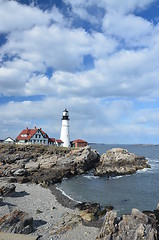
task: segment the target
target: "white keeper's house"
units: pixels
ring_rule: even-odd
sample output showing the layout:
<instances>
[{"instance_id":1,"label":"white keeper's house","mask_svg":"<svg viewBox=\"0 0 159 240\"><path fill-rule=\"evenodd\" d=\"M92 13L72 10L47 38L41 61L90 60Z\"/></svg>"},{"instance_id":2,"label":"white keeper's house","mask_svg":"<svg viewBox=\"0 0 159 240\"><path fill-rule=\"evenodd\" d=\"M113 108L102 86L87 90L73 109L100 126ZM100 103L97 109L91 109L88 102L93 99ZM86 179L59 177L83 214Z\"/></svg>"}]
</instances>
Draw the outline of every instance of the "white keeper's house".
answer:
<instances>
[{"instance_id":1,"label":"white keeper's house","mask_svg":"<svg viewBox=\"0 0 159 240\"><path fill-rule=\"evenodd\" d=\"M16 139L16 143L23 144L35 144L52 145L60 146L64 143L62 141L54 138L50 138L41 128L37 128L35 127L34 129L30 129L27 127L26 129L22 130L22 132L18 135Z\"/></svg>"}]
</instances>

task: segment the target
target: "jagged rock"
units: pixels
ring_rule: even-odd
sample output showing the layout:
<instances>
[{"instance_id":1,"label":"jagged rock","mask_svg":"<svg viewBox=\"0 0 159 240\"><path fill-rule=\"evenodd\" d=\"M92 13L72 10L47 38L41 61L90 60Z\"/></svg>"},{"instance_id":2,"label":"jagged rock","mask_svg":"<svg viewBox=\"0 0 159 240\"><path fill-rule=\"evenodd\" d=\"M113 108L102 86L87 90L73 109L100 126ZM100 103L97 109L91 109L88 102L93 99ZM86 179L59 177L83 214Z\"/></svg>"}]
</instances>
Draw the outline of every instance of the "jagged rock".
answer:
<instances>
[{"instance_id":1,"label":"jagged rock","mask_svg":"<svg viewBox=\"0 0 159 240\"><path fill-rule=\"evenodd\" d=\"M31 171L35 171L39 169L40 167L40 163L39 162L29 161L29 162L25 164L25 169L29 170L31 173Z\"/></svg>"},{"instance_id":2,"label":"jagged rock","mask_svg":"<svg viewBox=\"0 0 159 240\"><path fill-rule=\"evenodd\" d=\"M106 214L105 220L102 228L99 234L96 239L99 240L120 240L118 239L127 240L139 240L137 239L144 240L156 240L157 238L157 231L152 225L151 219L146 215L142 213L137 209L132 209L132 211L131 215L125 215L120 219L117 218L117 214L116 211L111 211Z\"/></svg>"},{"instance_id":3,"label":"jagged rock","mask_svg":"<svg viewBox=\"0 0 159 240\"><path fill-rule=\"evenodd\" d=\"M67 211L54 226L50 231L50 235L52 235L63 234L69 230L70 230L76 227L80 224L82 224L82 219L79 215L73 214L69 214Z\"/></svg>"},{"instance_id":4,"label":"jagged rock","mask_svg":"<svg viewBox=\"0 0 159 240\"><path fill-rule=\"evenodd\" d=\"M1 183L0 186L0 196L4 196L4 197L8 196L13 193L15 192L15 190L16 186L13 184L5 183Z\"/></svg>"},{"instance_id":5,"label":"jagged rock","mask_svg":"<svg viewBox=\"0 0 159 240\"><path fill-rule=\"evenodd\" d=\"M80 215L85 223L87 224L89 222L96 221L103 217L106 213L106 212L111 210L114 208L111 206L106 206L103 208L102 209L99 203L83 202L76 205L76 206L80 211Z\"/></svg>"},{"instance_id":6,"label":"jagged rock","mask_svg":"<svg viewBox=\"0 0 159 240\"><path fill-rule=\"evenodd\" d=\"M99 203L95 203L83 202L84 203L80 203L76 206L80 209L80 212L81 210L80 215L84 221L88 222L97 220L101 211L100 205Z\"/></svg>"},{"instance_id":7,"label":"jagged rock","mask_svg":"<svg viewBox=\"0 0 159 240\"><path fill-rule=\"evenodd\" d=\"M84 148L78 149L67 149L53 146L33 145L23 145L21 146L17 145L9 146L0 144L0 163L1 167L0 172L0 177L12 177L14 176L17 180L17 182L24 182L29 181L43 184L48 186L48 185L59 182L61 181L63 177L70 177L79 174L81 174L95 167L100 158L98 153L94 150L93 150L88 146Z\"/></svg>"},{"instance_id":8,"label":"jagged rock","mask_svg":"<svg viewBox=\"0 0 159 240\"><path fill-rule=\"evenodd\" d=\"M14 176L25 176L27 172L26 170L22 168L23 169L18 169L14 172Z\"/></svg>"},{"instance_id":9,"label":"jagged rock","mask_svg":"<svg viewBox=\"0 0 159 240\"><path fill-rule=\"evenodd\" d=\"M106 175L104 174L111 175L118 175L131 174L136 172L137 170L145 168L150 168L150 166L145 158L145 157L140 156L136 156L135 154L129 152L125 149L119 148L114 148L112 149L107 151L106 153L102 154L100 160L99 164L96 168L94 174L97 175Z\"/></svg>"},{"instance_id":10,"label":"jagged rock","mask_svg":"<svg viewBox=\"0 0 159 240\"><path fill-rule=\"evenodd\" d=\"M28 214L22 211L18 210L15 210L10 213L7 214L1 218L0 219L0 231L4 232L15 233L28 234L32 232L33 230L33 218L28 216Z\"/></svg>"}]
</instances>

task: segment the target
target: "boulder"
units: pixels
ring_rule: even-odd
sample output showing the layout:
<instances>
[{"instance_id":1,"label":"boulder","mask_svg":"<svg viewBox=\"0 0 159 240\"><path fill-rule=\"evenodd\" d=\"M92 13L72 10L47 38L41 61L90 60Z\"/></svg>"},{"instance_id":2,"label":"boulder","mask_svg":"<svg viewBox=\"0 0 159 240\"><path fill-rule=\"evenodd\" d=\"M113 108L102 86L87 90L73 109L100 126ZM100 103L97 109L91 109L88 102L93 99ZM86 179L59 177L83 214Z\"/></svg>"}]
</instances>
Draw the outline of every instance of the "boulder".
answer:
<instances>
[{"instance_id":1,"label":"boulder","mask_svg":"<svg viewBox=\"0 0 159 240\"><path fill-rule=\"evenodd\" d=\"M134 154L129 152L125 149L119 148L114 148L110 150L109 150L105 153L101 155L100 161L98 166L96 168L94 174L97 175L122 175L135 173L138 170L145 168L150 168L150 166L147 162L147 160L146 158L141 156L137 156Z\"/></svg>"},{"instance_id":2,"label":"boulder","mask_svg":"<svg viewBox=\"0 0 159 240\"><path fill-rule=\"evenodd\" d=\"M10 195L11 194L15 192L15 190L16 186L13 184L5 183L1 183L0 186L0 196L1 196L5 197Z\"/></svg>"},{"instance_id":3,"label":"boulder","mask_svg":"<svg viewBox=\"0 0 159 240\"><path fill-rule=\"evenodd\" d=\"M26 170L22 168L23 169L18 169L14 172L14 176L25 176L27 172Z\"/></svg>"},{"instance_id":4,"label":"boulder","mask_svg":"<svg viewBox=\"0 0 159 240\"><path fill-rule=\"evenodd\" d=\"M152 225L151 219L145 214L141 212L137 209L132 209L132 211L131 215L123 215L121 219L119 219L118 220L116 211L111 211L106 214L105 220L99 234L98 235L96 239L99 240L116 240L120 239L125 240L129 239L130 240L138 239L143 240L156 240L157 238L157 231Z\"/></svg>"},{"instance_id":5,"label":"boulder","mask_svg":"<svg viewBox=\"0 0 159 240\"><path fill-rule=\"evenodd\" d=\"M28 214L22 211L18 210L15 210L11 212L0 218L0 231L4 232L15 233L29 234L29 233L33 232L33 218L28 216Z\"/></svg>"},{"instance_id":6,"label":"boulder","mask_svg":"<svg viewBox=\"0 0 159 240\"><path fill-rule=\"evenodd\" d=\"M55 224L54 226L50 231L50 236L59 234L63 234L69 230L71 230L76 227L80 224L82 224L82 218L78 215L74 214L70 214L67 212L64 214L63 214L59 221L56 222L56 226Z\"/></svg>"},{"instance_id":7,"label":"boulder","mask_svg":"<svg viewBox=\"0 0 159 240\"><path fill-rule=\"evenodd\" d=\"M83 220L87 222L93 221L97 220L101 211L100 204L98 203L82 202L84 203L80 203L76 206L78 207L80 211L80 215Z\"/></svg>"},{"instance_id":8,"label":"boulder","mask_svg":"<svg viewBox=\"0 0 159 240\"><path fill-rule=\"evenodd\" d=\"M80 215L82 219L85 224L85 225L89 225L90 222L96 222L97 224L97 221L105 216L106 212L112 210L113 208L114 207L110 206L101 207L99 203L83 202L76 205L76 206L80 211Z\"/></svg>"}]
</instances>

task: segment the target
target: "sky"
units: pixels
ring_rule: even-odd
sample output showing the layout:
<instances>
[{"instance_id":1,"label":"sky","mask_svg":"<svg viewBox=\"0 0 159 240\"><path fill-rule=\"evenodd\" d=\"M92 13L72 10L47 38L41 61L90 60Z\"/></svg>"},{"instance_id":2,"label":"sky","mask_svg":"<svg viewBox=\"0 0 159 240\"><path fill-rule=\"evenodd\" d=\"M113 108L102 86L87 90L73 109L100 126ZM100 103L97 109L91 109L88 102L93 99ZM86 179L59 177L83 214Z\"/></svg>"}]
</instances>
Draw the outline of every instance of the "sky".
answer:
<instances>
[{"instance_id":1,"label":"sky","mask_svg":"<svg viewBox=\"0 0 159 240\"><path fill-rule=\"evenodd\" d=\"M31 128L40 127L51 137L60 138L62 112L66 107L69 112L70 118L70 136L71 140L79 138L92 142L110 144L114 143L141 144L159 144L159 0L86 0L0 0L0 140L9 137L16 138L19 133L27 127Z\"/></svg>"}]
</instances>

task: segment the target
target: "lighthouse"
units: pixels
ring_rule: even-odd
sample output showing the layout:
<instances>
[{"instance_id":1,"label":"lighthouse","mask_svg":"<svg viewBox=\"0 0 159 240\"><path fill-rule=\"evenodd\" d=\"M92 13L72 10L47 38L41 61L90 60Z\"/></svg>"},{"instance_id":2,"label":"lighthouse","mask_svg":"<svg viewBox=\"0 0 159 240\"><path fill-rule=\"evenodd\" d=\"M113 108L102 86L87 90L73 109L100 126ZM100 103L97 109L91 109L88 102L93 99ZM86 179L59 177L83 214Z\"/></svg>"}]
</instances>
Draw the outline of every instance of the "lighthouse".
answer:
<instances>
[{"instance_id":1,"label":"lighthouse","mask_svg":"<svg viewBox=\"0 0 159 240\"><path fill-rule=\"evenodd\" d=\"M67 110L68 109L64 109L62 117L62 122L61 131L60 140L64 141L63 142L63 146L66 147L70 147L70 143L69 128L69 114Z\"/></svg>"}]
</instances>

